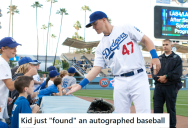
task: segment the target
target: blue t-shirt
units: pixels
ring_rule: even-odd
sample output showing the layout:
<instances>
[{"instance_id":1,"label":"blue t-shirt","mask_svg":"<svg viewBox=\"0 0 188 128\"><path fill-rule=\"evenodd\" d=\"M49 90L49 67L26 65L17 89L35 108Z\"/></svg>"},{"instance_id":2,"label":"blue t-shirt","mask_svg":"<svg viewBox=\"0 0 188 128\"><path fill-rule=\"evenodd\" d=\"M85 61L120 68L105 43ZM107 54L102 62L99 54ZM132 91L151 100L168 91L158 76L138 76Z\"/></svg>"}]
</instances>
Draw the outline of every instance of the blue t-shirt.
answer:
<instances>
[{"instance_id":1,"label":"blue t-shirt","mask_svg":"<svg viewBox=\"0 0 188 128\"><path fill-rule=\"evenodd\" d=\"M32 113L29 102L28 101L25 97L21 96L19 97L18 97L14 104L11 115L11 128L19 128L19 113Z\"/></svg>"},{"instance_id":2,"label":"blue t-shirt","mask_svg":"<svg viewBox=\"0 0 188 128\"><path fill-rule=\"evenodd\" d=\"M9 126L5 123L1 121L0 122L0 128L9 128Z\"/></svg>"},{"instance_id":3,"label":"blue t-shirt","mask_svg":"<svg viewBox=\"0 0 188 128\"><path fill-rule=\"evenodd\" d=\"M46 79L41 85L37 87L34 91L35 93L38 89L39 90L40 87L40 91L41 90L45 88Z\"/></svg>"},{"instance_id":4,"label":"blue t-shirt","mask_svg":"<svg viewBox=\"0 0 188 128\"><path fill-rule=\"evenodd\" d=\"M58 87L53 84L51 85L46 88L39 91L38 97L41 98L44 96L49 96L53 93L58 93L59 92L57 88Z\"/></svg>"}]
</instances>

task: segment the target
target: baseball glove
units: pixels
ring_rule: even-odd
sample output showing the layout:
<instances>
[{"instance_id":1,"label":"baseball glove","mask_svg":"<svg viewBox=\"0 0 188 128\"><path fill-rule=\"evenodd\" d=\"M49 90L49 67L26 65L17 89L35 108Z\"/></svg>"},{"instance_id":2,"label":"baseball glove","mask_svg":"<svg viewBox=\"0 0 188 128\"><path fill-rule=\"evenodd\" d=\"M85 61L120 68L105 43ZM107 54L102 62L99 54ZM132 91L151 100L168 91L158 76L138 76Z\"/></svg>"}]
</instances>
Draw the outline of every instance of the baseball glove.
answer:
<instances>
[{"instance_id":1,"label":"baseball glove","mask_svg":"<svg viewBox=\"0 0 188 128\"><path fill-rule=\"evenodd\" d=\"M102 99L94 99L91 103L91 104L88 109L87 112L88 113L112 113L114 110L114 106L110 103Z\"/></svg>"}]
</instances>

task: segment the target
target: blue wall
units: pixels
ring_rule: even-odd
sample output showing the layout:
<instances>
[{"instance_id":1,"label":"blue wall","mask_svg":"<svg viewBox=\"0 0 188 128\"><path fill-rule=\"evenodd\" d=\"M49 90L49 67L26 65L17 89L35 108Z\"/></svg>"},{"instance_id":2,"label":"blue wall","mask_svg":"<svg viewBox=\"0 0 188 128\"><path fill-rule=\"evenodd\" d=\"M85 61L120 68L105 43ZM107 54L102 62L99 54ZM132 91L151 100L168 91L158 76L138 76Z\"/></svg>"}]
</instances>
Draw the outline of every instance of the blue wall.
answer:
<instances>
[{"instance_id":1,"label":"blue wall","mask_svg":"<svg viewBox=\"0 0 188 128\"><path fill-rule=\"evenodd\" d=\"M82 89L102 89L109 90L113 90L113 87L111 83L109 82L114 79L112 78L114 77L97 77L95 78L87 85ZM184 78L186 79L182 79L183 86L181 90L188 90L188 78ZM154 81L153 79L149 78L150 89L153 90L155 88ZM76 78L78 83L84 78L79 76L78 76L74 77ZM104 79L102 83L102 80L100 84L99 81L102 79L105 78L108 80L106 82ZM102 85L108 85L107 87L103 87L99 85L101 84Z\"/></svg>"}]
</instances>

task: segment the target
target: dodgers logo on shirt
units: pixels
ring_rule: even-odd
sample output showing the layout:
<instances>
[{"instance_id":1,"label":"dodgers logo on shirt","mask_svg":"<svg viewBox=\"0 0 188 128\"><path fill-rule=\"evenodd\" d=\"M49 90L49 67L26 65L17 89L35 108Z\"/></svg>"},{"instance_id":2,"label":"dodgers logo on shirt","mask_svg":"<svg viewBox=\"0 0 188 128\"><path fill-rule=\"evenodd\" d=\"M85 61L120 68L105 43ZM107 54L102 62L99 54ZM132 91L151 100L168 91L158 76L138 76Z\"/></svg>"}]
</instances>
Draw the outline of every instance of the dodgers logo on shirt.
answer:
<instances>
[{"instance_id":1,"label":"dodgers logo on shirt","mask_svg":"<svg viewBox=\"0 0 188 128\"><path fill-rule=\"evenodd\" d=\"M105 78L102 78L99 83L100 83L100 86L103 87L107 87L109 84L109 80Z\"/></svg>"},{"instance_id":2,"label":"dodgers logo on shirt","mask_svg":"<svg viewBox=\"0 0 188 128\"><path fill-rule=\"evenodd\" d=\"M111 48L105 48L102 53L105 57L105 59L109 58L110 61L111 57L112 59L115 53L114 50L117 50L115 49L119 50L120 49L119 45L129 36L123 32L119 37L114 40L113 38L113 42L111 46L109 47Z\"/></svg>"},{"instance_id":3,"label":"dodgers logo on shirt","mask_svg":"<svg viewBox=\"0 0 188 128\"><path fill-rule=\"evenodd\" d=\"M63 87L66 88L67 88L68 81L69 80L65 78L63 82Z\"/></svg>"}]
</instances>

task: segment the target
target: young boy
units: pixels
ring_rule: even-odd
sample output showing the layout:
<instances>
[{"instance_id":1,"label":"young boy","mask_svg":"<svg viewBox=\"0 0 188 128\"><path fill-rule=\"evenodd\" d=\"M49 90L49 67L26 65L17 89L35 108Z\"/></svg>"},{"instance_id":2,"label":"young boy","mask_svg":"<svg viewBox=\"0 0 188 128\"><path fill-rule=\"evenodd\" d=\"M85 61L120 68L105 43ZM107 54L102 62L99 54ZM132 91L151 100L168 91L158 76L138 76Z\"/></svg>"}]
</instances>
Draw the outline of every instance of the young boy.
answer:
<instances>
[{"instance_id":1,"label":"young boy","mask_svg":"<svg viewBox=\"0 0 188 128\"><path fill-rule=\"evenodd\" d=\"M19 44L13 38L9 37L6 37L0 40L0 55L1 53L0 60L0 103L1 109L0 116L0 120L8 118L7 107L7 102L9 103L12 99L7 97L10 89L10 91L14 90L14 82L12 81L11 70L8 63L10 59L10 58L15 57L15 55L17 51L17 47Z\"/></svg>"},{"instance_id":2,"label":"young boy","mask_svg":"<svg viewBox=\"0 0 188 128\"><path fill-rule=\"evenodd\" d=\"M59 73L55 70L53 70L49 72L49 76L50 78L48 82L47 80L47 86L46 87L50 86L54 84L54 79L57 78L58 74L59 75L61 74Z\"/></svg>"},{"instance_id":3,"label":"young boy","mask_svg":"<svg viewBox=\"0 0 188 128\"><path fill-rule=\"evenodd\" d=\"M72 76L74 76L76 72L75 68L71 67L68 69L68 75L64 77L63 78L62 83L62 87L65 88L66 93L67 92L70 90L66 88L74 84L76 84L76 79Z\"/></svg>"},{"instance_id":4,"label":"young boy","mask_svg":"<svg viewBox=\"0 0 188 128\"><path fill-rule=\"evenodd\" d=\"M41 100L43 96L50 96L52 94L62 96L62 88L61 90L62 79L59 77L58 77L54 79L54 84L52 84L52 85L47 87L47 88L40 90L38 96L39 100L38 98L37 105L39 105L40 107Z\"/></svg>"},{"instance_id":5,"label":"young boy","mask_svg":"<svg viewBox=\"0 0 188 128\"><path fill-rule=\"evenodd\" d=\"M39 108L39 106L35 105L31 111L30 105L27 99L26 99L28 95L32 95L34 90L34 84L33 77L27 76L19 76L15 81L14 86L17 91L18 91L19 95L19 96L15 102L12 110L11 117L11 128L19 128L19 113L34 113L38 112Z\"/></svg>"}]
</instances>

